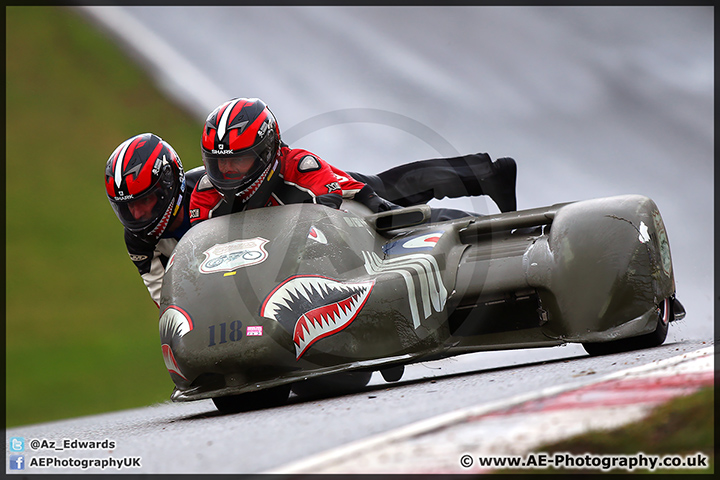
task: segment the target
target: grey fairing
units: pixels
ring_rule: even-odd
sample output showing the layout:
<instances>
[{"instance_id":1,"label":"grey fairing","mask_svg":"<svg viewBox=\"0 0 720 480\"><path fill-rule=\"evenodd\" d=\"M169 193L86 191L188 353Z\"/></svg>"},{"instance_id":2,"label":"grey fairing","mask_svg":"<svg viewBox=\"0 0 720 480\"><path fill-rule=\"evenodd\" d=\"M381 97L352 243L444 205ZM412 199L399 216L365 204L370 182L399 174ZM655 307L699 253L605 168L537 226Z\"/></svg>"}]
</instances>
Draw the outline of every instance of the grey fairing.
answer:
<instances>
[{"instance_id":1,"label":"grey fairing","mask_svg":"<svg viewBox=\"0 0 720 480\"><path fill-rule=\"evenodd\" d=\"M570 342L594 342L641 335L654 329L657 304L675 292L667 234L655 204L645 196L627 195L435 224L426 223L428 206L414 207L379 217L355 202L346 201L340 210L309 204L263 208L207 220L192 228L179 242L166 272L161 299L160 333L164 360L176 387L172 399L178 401L249 392L331 373L352 370L373 370L473 351L549 346ZM331 321L317 313L327 311L334 304L338 324L353 315L348 324L298 336L311 317Z\"/></svg>"}]
</instances>

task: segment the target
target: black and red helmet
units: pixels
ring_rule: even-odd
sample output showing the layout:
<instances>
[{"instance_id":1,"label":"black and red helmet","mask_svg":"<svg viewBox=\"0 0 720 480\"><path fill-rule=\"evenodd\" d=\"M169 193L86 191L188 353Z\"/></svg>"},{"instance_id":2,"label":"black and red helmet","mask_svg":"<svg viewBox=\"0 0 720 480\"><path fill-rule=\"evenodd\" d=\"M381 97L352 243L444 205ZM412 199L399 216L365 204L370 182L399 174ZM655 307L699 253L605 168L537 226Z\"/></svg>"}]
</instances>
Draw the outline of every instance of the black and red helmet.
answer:
<instances>
[{"instance_id":1,"label":"black and red helmet","mask_svg":"<svg viewBox=\"0 0 720 480\"><path fill-rule=\"evenodd\" d=\"M105 173L105 185L109 200L117 216L126 229L138 236L152 242L157 241L179 212L185 190L184 170L180 158L170 145L154 134L145 133L131 137L116 148L107 161Z\"/></svg>"},{"instance_id":2,"label":"black and red helmet","mask_svg":"<svg viewBox=\"0 0 720 480\"><path fill-rule=\"evenodd\" d=\"M207 118L203 130L201 146L202 159L208 176L213 186L225 196L242 196L248 192L253 192L266 176L280 148L280 132L275 117L263 101L256 98L236 98L219 105ZM236 165L234 169L227 166Z\"/></svg>"}]
</instances>

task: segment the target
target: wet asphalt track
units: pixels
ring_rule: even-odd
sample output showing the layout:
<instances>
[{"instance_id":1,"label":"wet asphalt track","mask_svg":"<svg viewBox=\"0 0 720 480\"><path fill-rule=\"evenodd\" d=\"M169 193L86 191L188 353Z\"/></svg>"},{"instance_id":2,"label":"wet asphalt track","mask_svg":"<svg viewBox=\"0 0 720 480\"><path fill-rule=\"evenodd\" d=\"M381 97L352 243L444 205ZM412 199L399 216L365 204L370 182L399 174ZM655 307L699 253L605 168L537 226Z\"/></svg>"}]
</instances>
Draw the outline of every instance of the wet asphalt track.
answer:
<instances>
[{"instance_id":1,"label":"wet asphalt track","mask_svg":"<svg viewBox=\"0 0 720 480\"><path fill-rule=\"evenodd\" d=\"M6 434L37 438L114 439L118 444L112 456L142 456L143 473L261 472L332 447L448 411L560 383L583 382L595 376L705 347L713 338L713 81L713 13L709 8L361 8L197 8L127 7L107 14L132 32L126 14L150 31L130 35L143 40L145 60L161 47L175 77L163 72L163 85L197 115L199 124L218 103L235 96L257 96L269 102L291 146L307 148L343 168L371 173L411 160L478 151L515 157L519 163L518 200L519 209L581 199L629 193L649 195L658 204L668 229L679 296L689 312L685 321L672 325L666 346L651 350L590 359L579 346L470 355L411 367L401 384L388 389L376 376L368 390L350 396L292 403L282 408L224 416L216 413L211 401L173 404L9 430ZM496 212L483 198L442 203L482 213ZM201 164L192 152L179 152L187 168ZM108 452L60 452L59 456L107 456ZM157 73L158 63L146 63Z\"/></svg>"},{"instance_id":2,"label":"wet asphalt track","mask_svg":"<svg viewBox=\"0 0 720 480\"><path fill-rule=\"evenodd\" d=\"M40 451L28 453L28 457L53 455L63 458L106 458L141 457L142 469L122 471L129 473L259 473L310 457L325 450L461 408L504 399L559 384L584 384L612 372L697 350L707 346L699 342L668 343L656 349L595 358L569 350L565 359L542 361L568 346L532 351L535 360L525 364L517 358L507 358L502 362L489 362L478 354L411 367L406 378L391 387L385 384L372 385L359 393L340 397L303 401L293 396L287 406L229 415L218 414L211 401L157 405L150 407L8 430L7 437L22 436L29 442L34 439L114 440L117 446L113 451ZM57 469L32 469L36 473L58 473ZM436 378L419 380L417 375L427 375L429 369Z\"/></svg>"}]
</instances>

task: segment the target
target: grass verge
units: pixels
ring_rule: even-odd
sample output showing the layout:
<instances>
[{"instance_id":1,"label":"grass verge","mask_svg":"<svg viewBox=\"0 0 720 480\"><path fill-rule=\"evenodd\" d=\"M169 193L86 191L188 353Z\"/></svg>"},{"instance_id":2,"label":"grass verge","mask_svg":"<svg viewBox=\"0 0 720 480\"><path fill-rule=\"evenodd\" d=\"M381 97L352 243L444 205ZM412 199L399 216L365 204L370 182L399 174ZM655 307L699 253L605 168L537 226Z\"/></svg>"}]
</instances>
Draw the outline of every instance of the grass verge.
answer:
<instances>
[{"instance_id":1,"label":"grass verge","mask_svg":"<svg viewBox=\"0 0 720 480\"><path fill-rule=\"evenodd\" d=\"M665 456L684 457L698 467L703 467L703 461L696 461L698 454L707 458L707 468L657 468L650 473L664 474L714 473L714 388L704 388L693 394L679 397L654 409L646 419L612 430L598 430L571 437L555 443L535 448L534 451L555 455L565 453L580 456L590 453L595 456L617 456L621 455L634 456L640 453L661 457ZM550 468L546 469L509 470L498 470L493 473L527 474L532 473L576 474L581 473L605 473L599 468ZM628 473L628 469L614 468L606 473ZM649 473L648 468L635 468L632 473Z\"/></svg>"},{"instance_id":2,"label":"grass verge","mask_svg":"<svg viewBox=\"0 0 720 480\"><path fill-rule=\"evenodd\" d=\"M200 164L199 139L202 124L166 99L144 73L107 37L71 7L6 7L6 427L140 406L168 400L173 386L162 359L157 325L158 313L125 249L121 227L108 202L102 182L106 160L118 144L134 134L151 131L172 143L188 169Z\"/></svg>"}]
</instances>

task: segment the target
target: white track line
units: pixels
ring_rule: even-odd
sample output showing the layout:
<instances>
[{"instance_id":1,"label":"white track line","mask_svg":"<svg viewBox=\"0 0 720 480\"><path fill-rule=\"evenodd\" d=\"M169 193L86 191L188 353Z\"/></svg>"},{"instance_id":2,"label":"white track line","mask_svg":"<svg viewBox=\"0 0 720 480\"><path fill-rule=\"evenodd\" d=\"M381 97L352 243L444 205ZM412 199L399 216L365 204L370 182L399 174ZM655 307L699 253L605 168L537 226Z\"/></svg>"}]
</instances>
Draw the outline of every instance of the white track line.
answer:
<instances>
[{"instance_id":1,"label":"white track line","mask_svg":"<svg viewBox=\"0 0 720 480\"><path fill-rule=\"evenodd\" d=\"M123 8L115 6L79 6L74 7L91 18L117 38L125 45L150 68L160 87L166 89L169 95L203 119L214 107L232 97L224 91L208 76L158 35L138 21Z\"/></svg>"},{"instance_id":2,"label":"white track line","mask_svg":"<svg viewBox=\"0 0 720 480\"><path fill-rule=\"evenodd\" d=\"M637 367L619 371L593 380L551 387L534 392L518 395L507 399L466 408L451 412L351 443L319 454L315 456L282 466L264 473L291 474L319 472L340 463L369 451L381 451L384 446L404 441L437 430L465 422L470 418L483 415L530 401L554 395L610 380L660 374L661 370L682 369L687 366L691 371L704 370L713 370L714 346Z\"/></svg>"}]
</instances>

